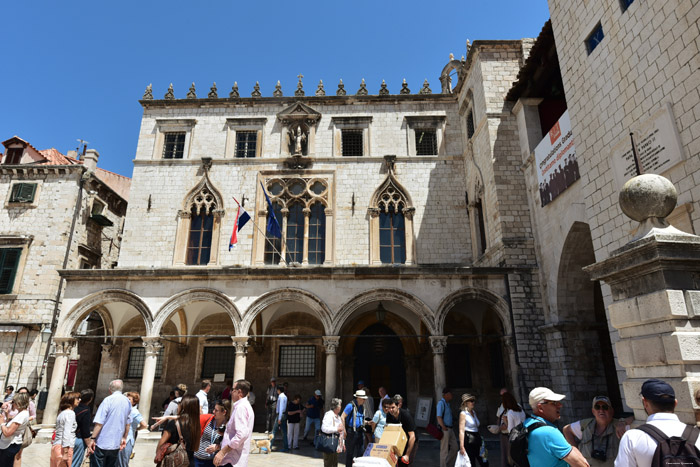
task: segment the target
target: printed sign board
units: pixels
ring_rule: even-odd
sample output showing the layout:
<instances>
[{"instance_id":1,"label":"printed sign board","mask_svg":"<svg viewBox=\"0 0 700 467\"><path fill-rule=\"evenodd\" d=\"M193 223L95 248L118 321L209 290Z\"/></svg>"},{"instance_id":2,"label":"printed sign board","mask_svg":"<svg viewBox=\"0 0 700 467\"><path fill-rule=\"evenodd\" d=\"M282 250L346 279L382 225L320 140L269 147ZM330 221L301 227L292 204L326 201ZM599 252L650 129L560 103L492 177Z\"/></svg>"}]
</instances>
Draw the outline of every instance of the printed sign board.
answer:
<instances>
[{"instance_id":1,"label":"printed sign board","mask_svg":"<svg viewBox=\"0 0 700 467\"><path fill-rule=\"evenodd\" d=\"M575 153L575 145L569 115L567 109L535 149L535 160L538 179L541 203L542 208L547 205L563 192L580 177L579 169Z\"/></svg>"}]
</instances>

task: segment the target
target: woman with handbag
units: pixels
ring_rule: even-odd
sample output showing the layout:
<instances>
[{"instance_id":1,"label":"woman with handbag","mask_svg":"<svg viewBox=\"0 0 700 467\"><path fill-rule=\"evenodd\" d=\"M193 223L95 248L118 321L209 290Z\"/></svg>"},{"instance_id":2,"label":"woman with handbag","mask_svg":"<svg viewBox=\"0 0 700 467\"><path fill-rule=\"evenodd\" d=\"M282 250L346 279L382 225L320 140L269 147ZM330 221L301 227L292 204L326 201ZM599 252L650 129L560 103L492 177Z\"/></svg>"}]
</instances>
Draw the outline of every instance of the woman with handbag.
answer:
<instances>
[{"instance_id":1,"label":"woman with handbag","mask_svg":"<svg viewBox=\"0 0 700 467\"><path fill-rule=\"evenodd\" d=\"M72 465L73 450L75 442L75 432L77 427L76 418L74 410L78 405L80 401L80 393L76 392L68 392L61 397L59 408L60 412L56 420L55 429L55 436L52 442L50 461L50 467L68 467Z\"/></svg>"},{"instance_id":2,"label":"woman with handbag","mask_svg":"<svg viewBox=\"0 0 700 467\"><path fill-rule=\"evenodd\" d=\"M157 445L155 463L164 467L179 467L194 466L194 452L198 450L201 435L199 399L193 395L184 395L178 407L177 419L168 421Z\"/></svg>"},{"instance_id":3,"label":"woman with handbag","mask_svg":"<svg viewBox=\"0 0 700 467\"><path fill-rule=\"evenodd\" d=\"M323 451L324 467L338 467L338 454L344 450L344 445L343 441L344 435L344 426L339 415L342 407L342 401L338 398L333 398L330 404L330 410L324 415L317 443L317 449Z\"/></svg>"},{"instance_id":4,"label":"woman with handbag","mask_svg":"<svg viewBox=\"0 0 700 467\"><path fill-rule=\"evenodd\" d=\"M28 394L24 393L18 393L13 398L9 406L3 406L3 410L0 410L0 467L13 467L15 456L21 448L25 431L29 423L29 414L28 410L29 400ZM18 412L13 417L8 414Z\"/></svg>"},{"instance_id":5,"label":"woman with handbag","mask_svg":"<svg viewBox=\"0 0 700 467\"><path fill-rule=\"evenodd\" d=\"M525 421L526 415L523 409L517 402L515 398L512 394L506 392L502 394L502 405L504 409L501 416L500 431L502 435L505 435L505 440L501 441L506 443L506 451L504 455L502 448L501 453L502 459L501 462L501 466L505 467L513 465L509 458L509 454L510 450L508 438L510 431Z\"/></svg>"},{"instance_id":6,"label":"woman with handbag","mask_svg":"<svg viewBox=\"0 0 700 467\"><path fill-rule=\"evenodd\" d=\"M474 409L476 400L476 397L470 394L463 394L462 399L461 410L459 418L459 440L460 454L467 455L473 467L485 465L480 454L482 439L479 433L479 420Z\"/></svg>"},{"instance_id":7,"label":"woman with handbag","mask_svg":"<svg viewBox=\"0 0 700 467\"><path fill-rule=\"evenodd\" d=\"M225 429L231 413L231 402L228 400L220 400L215 403L213 414L210 419L202 429L202 434L200 440L199 448L194 455L194 467L214 467L213 460L216 454L221 448L221 443Z\"/></svg>"}]
</instances>

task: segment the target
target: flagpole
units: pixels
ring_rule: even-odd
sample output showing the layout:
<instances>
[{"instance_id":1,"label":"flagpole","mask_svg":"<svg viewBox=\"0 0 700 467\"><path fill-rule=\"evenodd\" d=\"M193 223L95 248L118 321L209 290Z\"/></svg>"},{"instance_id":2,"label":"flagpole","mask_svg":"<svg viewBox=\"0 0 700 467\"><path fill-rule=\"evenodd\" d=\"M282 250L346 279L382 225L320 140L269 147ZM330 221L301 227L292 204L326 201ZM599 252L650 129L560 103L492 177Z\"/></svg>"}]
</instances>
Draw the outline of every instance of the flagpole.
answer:
<instances>
[{"instance_id":1,"label":"flagpole","mask_svg":"<svg viewBox=\"0 0 700 467\"><path fill-rule=\"evenodd\" d=\"M270 239L267 237L266 232L264 232L254 220L254 216L250 216L250 220L257 229L263 236L273 249L280 257L280 261L284 261L285 265L289 266L289 262L288 264L279 250L277 250L277 249ZM232 197L236 203L240 206L240 204L236 199L236 198L232 196ZM280 240L282 240L281 237Z\"/></svg>"}]
</instances>

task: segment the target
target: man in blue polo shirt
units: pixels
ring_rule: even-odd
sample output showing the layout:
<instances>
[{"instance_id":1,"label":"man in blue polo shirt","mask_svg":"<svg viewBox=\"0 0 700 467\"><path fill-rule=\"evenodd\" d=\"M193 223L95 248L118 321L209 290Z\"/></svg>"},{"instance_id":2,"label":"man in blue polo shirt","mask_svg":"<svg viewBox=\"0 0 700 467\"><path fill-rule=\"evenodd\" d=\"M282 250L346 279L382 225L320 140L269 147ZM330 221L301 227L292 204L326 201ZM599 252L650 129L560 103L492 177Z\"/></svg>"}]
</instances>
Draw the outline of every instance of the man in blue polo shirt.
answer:
<instances>
[{"instance_id":1,"label":"man in blue polo shirt","mask_svg":"<svg viewBox=\"0 0 700 467\"><path fill-rule=\"evenodd\" d=\"M321 391L317 389L314 394L309 400L305 406L307 410L305 428L303 438L305 440L313 425L315 428L312 439L316 432L320 430L321 424L321 414L324 404Z\"/></svg>"},{"instance_id":2,"label":"man in blue polo shirt","mask_svg":"<svg viewBox=\"0 0 700 467\"><path fill-rule=\"evenodd\" d=\"M448 467L454 465L457 453L459 449L454 430L453 429L453 420L450 402L453 396L451 390L447 387L442 390L443 398L437 403L437 414L436 412L437 421L443 433L443 436L440 443L440 467Z\"/></svg>"},{"instance_id":3,"label":"man in blue polo shirt","mask_svg":"<svg viewBox=\"0 0 700 467\"><path fill-rule=\"evenodd\" d=\"M526 419L525 426L529 426L537 422L546 424L531 431L528 437L528 460L531 466L544 467L589 467L588 463L577 448L570 445L554 423L561 417L560 412L565 395L557 394L545 387L537 387L530 392L529 401L532 411L532 416Z\"/></svg>"}]
</instances>

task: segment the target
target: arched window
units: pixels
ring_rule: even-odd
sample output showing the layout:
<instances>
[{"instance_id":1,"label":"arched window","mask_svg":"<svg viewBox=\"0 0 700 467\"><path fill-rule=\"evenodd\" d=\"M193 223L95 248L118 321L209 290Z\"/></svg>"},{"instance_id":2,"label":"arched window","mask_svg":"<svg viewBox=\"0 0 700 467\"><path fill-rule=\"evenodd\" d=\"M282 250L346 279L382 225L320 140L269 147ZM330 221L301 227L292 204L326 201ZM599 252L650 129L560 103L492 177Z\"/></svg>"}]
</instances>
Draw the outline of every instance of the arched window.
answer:
<instances>
[{"instance_id":1,"label":"arched window","mask_svg":"<svg viewBox=\"0 0 700 467\"><path fill-rule=\"evenodd\" d=\"M373 195L369 208L370 220L370 264L414 264L415 260L413 236L413 214L415 210L409 197L404 189L390 172L386 179Z\"/></svg>"},{"instance_id":2,"label":"arched window","mask_svg":"<svg viewBox=\"0 0 700 467\"><path fill-rule=\"evenodd\" d=\"M214 188L206 175L190 192L183 203L183 208L178 213L178 223L175 244L174 265L195 265L202 266L218 264L218 255L221 219L224 214L222 199L218 191Z\"/></svg>"},{"instance_id":3,"label":"arched window","mask_svg":"<svg viewBox=\"0 0 700 467\"><path fill-rule=\"evenodd\" d=\"M308 260L309 264L323 264L325 257L325 249L326 221L325 208L322 204L318 202L312 205L310 214L309 225L308 254Z\"/></svg>"},{"instance_id":4,"label":"arched window","mask_svg":"<svg viewBox=\"0 0 700 467\"><path fill-rule=\"evenodd\" d=\"M402 206L391 205L385 210L381 210L379 216L379 229L380 257L382 264L392 264L397 263L404 264L406 259L405 240L405 226Z\"/></svg>"},{"instance_id":5,"label":"arched window","mask_svg":"<svg viewBox=\"0 0 700 467\"><path fill-rule=\"evenodd\" d=\"M332 211L327 207L331 202L331 193L327 179L315 177L291 177L289 178L273 178L264 183L273 205L276 217L282 231L283 239L278 239L262 233L256 236L258 244L255 256L257 264L289 264L294 263L302 265L315 264L330 264L332 256L329 248L332 238ZM264 195L260 193L259 202L262 203L258 212L258 223L267 222L269 218L267 203ZM265 247L259 246L262 240Z\"/></svg>"}]
</instances>

